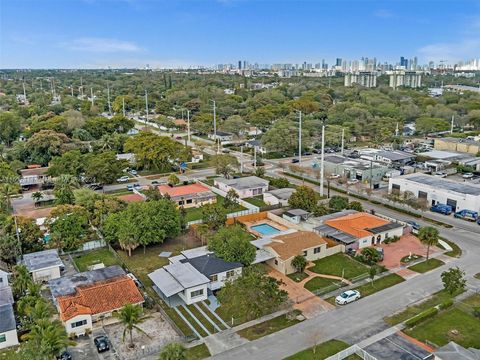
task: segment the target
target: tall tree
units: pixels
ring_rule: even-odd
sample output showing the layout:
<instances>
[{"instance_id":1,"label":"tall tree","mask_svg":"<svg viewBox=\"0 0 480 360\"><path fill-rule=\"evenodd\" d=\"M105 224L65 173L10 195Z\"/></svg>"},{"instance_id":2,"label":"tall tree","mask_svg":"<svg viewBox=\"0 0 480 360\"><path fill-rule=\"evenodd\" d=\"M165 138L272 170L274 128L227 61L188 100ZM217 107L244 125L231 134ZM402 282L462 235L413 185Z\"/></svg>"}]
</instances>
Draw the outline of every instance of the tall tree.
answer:
<instances>
[{"instance_id":1,"label":"tall tree","mask_svg":"<svg viewBox=\"0 0 480 360\"><path fill-rule=\"evenodd\" d=\"M427 251L426 258L428 261L430 249L431 246L436 246L438 243L439 237L439 233L438 229L435 228L430 226L426 226L421 228L418 233L418 237L423 244L427 246Z\"/></svg>"},{"instance_id":2,"label":"tall tree","mask_svg":"<svg viewBox=\"0 0 480 360\"><path fill-rule=\"evenodd\" d=\"M122 170L128 167L128 162L125 160L117 160L114 152L110 151L106 151L101 153L87 156L86 159L85 175L96 182L103 184L111 184L122 174Z\"/></svg>"},{"instance_id":3,"label":"tall tree","mask_svg":"<svg viewBox=\"0 0 480 360\"><path fill-rule=\"evenodd\" d=\"M207 204L202 207L202 219L203 223L207 225L210 229L215 230L223 226L227 219L227 212L223 207L218 204Z\"/></svg>"},{"instance_id":4,"label":"tall tree","mask_svg":"<svg viewBox=\"0 0 480 360\"><path fill-rule=\"evenodd\" d=\"M19 136L21 129L21 124L20 120L18 116L11 112L0 112L0 142L2 142L8 146L10 146L13 140L15 140Z\"/></svg>"},{"instance_id":5,"label":"tall tree","mask_svg":"<svg viewBox=\"0 0 480 360\"><path fill-rule=\"evenodd\" d=\"M458 268L459 267L455 267L441 273L441 278L445 288L451 295L459 291L464 289L466 285L465 272Z\"/></svg>"},{"instance_id":6,"label":"tall tree","mask_svg":"<svg viewBox=\"0 0 480 360\"><path fill-rule=\"evenodd\" d=\"M73 191L78 185L78 181L74 176L70 175L60 175L55 181L54 193L56 198L56 204L73 204L75 200Z\"/></svg>"},{"instance_id":7,"label":"tall tree","mask_svg":"<svg viewBox=\"0 0 480 360\"><path fill-rule=\"evenodd\" d=\"M134 329L148 337L150 336L144 331L138 325L145 321L149 317L143 316L143 311L142 307L137 305L131 304L125 304L115 315L120 321L124 327L123 338L124 342L127 334L129 335L129 347L133 349L135 345L133 341L133 331Z\"/></svg>"},{"instance_id":8,"label":"tall tree","mask_svg":"<svg viewBox=\"0 0 480 360\"><path fill-rule=\"evenodd\" d=\"M250 265L255 260L256 250L255 246L251 244L251 237L240 225L233 225L220 228L213 236L208 245L208 249L214 252L219 257L226 261L235 262L240 262L245 265Z\"/></svg>"},{"instance_id":9,"label":"tall tree","mask_svg":"<svg viewBox=\"0 0 480 360\"><path fill-rule=\"evenodd\" d=\"M292 194L288 201L289 205L293 208L297 208L302 209L309 212L313 212L317 206L317 204L320 198L318 194L312 188L305 186L299 186Z\"/></svg>"},{"instance_id":10,"label":"tall tree","mask_svg":"<svg viewBox=\"0 0 480 360\"><path fill-rule=\"evenodd\" d=\"M228 178L233 175L240 165L236 157L231 155L225 154L220 154L212 156L211 163L215 167L216 173L225 177Z\"/></svg>"},{"instance_id":11,"label":"tall tree","mask_svg":"<svg viewBox=\"0 0 480 360\"><path fill-rule=\"evenodd\" d=\"M56 207L51 213L47 221L52 239L57 245L57 247L67 251L77 250L82 243L86 240L89 230L88 214L85 208L77 205L62 205Z\"/></svg>"}]
</instances>

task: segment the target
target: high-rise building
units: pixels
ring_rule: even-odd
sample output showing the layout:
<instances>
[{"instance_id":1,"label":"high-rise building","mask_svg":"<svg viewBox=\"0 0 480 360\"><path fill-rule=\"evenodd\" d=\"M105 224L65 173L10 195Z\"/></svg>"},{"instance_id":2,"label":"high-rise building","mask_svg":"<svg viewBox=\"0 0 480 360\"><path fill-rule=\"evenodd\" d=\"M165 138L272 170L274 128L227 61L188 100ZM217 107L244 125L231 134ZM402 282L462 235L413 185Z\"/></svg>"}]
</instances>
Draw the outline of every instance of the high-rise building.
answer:
<instances>
[{"instance_id":1,"label":"high-rise building","mask_svg":"<svg viewBox=\"0 0 480 360\"><path fill-rule=\"evenodd\" d=\"M406 59L406 58L402 56L401 58L400 56L400 66L405 67L403 68L408 69L408 59Z\"/></svg>"},{"instance_id":2,"label":"high-rise building","mask_svg":"<svg viewBox=\"0 0 480 360\"><path fill-rule=\"evenodd\" d=\"M352 86L353 84L357 84L369 88L376 87L377 79L377 73L370 71L359 71L345 74L344 85L348 87Z\"/></svg>"},{"instance_id":3,"label":"high-rise building","mask_svg":"<svg viewBox=\"0 0 480 360\"><path fill-rule=\"evenodd\" d=\"M398 87L402 86L406 87L417 88L421 87L421 72L413 71L406 71L403 69L397 69L389 72L389 86L395 89Z\"/></svg>"},{"instance_id":4,"label":"high-rise building","mask_svg":"<svg viewBox=\"0 0 480 360\"><path fill-rule=\"evenodd\" d=\"M336 58L336 65L337 67L341 67L342 65L342 58Z\"/></svg>"},{"instance_id":5,"label":"high-rise building","mask_svg":"<svg viewBox=\"0 0 480 360\"><path fill-rule=\"evenodd\" d=\"M238 70L241 70L242 68L242 63L240 59L238 62Z\"/></svg>"}]
</instances>

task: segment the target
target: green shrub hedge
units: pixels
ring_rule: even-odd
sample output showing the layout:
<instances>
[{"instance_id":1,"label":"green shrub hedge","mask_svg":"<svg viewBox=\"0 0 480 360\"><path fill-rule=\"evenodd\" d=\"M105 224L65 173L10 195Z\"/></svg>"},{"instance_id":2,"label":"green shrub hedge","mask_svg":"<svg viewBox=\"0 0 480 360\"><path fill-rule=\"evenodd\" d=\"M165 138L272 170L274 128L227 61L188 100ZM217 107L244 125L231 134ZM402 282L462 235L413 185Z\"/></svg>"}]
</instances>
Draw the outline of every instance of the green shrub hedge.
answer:
<instances>
[{"instance_id":1,"label":"green shrub hedge","mask_svg":"<svg viewBox=\"0 0 480 360\"><path fill-rule=\"evenodd\" d=\"M434 316L438 313L438 309L435 307L426 310L415 316L409 319L404 324L408 327L412 327Z\"/></svg>"}]
</instances>

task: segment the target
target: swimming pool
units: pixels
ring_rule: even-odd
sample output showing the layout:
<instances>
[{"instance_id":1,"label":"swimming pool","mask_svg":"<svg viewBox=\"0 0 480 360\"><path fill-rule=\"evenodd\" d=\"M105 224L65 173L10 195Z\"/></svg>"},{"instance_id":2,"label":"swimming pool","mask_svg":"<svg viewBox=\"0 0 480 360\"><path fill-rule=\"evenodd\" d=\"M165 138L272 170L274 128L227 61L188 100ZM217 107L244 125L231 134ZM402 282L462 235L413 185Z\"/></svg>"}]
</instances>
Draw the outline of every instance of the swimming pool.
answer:
<instances>
[{"instance_id":1,"label":"swimming pool","mask_svg":"<svg viewBox=\"0 0 480 360\"><path fill-rule=\"evenodd\" d=\"M270 225L265 223L266 224L261 224L252 226L251 229L263 235L273 235L281 232L279 231L282 231Z\"/></svg>"}]
</instances>

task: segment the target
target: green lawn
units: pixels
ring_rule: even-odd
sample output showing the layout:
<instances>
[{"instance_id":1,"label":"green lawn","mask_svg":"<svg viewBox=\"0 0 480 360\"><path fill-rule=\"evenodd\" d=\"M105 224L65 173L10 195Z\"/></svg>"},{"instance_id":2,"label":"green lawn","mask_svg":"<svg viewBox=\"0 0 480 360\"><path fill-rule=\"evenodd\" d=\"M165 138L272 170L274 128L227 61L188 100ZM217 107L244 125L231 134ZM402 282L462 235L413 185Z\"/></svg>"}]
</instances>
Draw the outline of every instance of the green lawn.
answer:
<instances>
[{"instance_id":1,"label":"green lawn","mask_svg":"<svg viewBox=\"0 0 480 360\"><path fill-rule=\"evenodd\" d=\"M341 282L333 279L324 278L320 277L315 277L305 283L304 287L308 290L311 291L315 291L324 288L332 286L332 292L334 289L332 285L340 285Z\"/></svg>"},{"instance_id":2,"label":"green lawn","mask_svg":"<svg viewBox=\"0 0 480 360\"><path fill-rule=\"evenodd\" d=\"M307 278L308 278L309 275L303 272L301 273L296 272L288 275L287 275L289 278L296 282L299 282Z\"/></svg>"},{"instance_id":3,"label":"green lawn","mask_svg":"<svg viewBox=\"0 0 480 360\"><path fill-rule=\"evenodd\" d=\"M188 313L183 307L178 307L178 309L187 320L196 330L202 337L208 336L208 335L195 321Z\"/></svg>"},{"instance_id":4,"label":"green lawn","mask_svg":"<svg viewBox=\"0 0 480 360\"><path fill-rule=\"evenodd\" d=\"M405 279L400 276L396 274L389 274L374 281L373 284L369 282L354 289L359 291L362 297L365 297L373 294L377 292L405 281Z\"/></svg>"},{"instance_id":5,"label":"green lawn","mask_svg":"<svg viewBox=\"0 0 480 360\"><path fill-rule=\"evenodd\" d=\"M444 265L444 262L438 259L432 258L414 265L407 268L409 269L416 272L421 273L425 273L443 265Z\"/></svg>"},{"instance_id":6,"label":"green lawn","mask_svg":"<svg viewBox=\"0 0 480 360\"><path fill-rule=\"evenodd\" d=\"M445 301L453 298L463 292L463 290L455 294L451 295L445 290L441 290L430 297L426 300L414 305L408 307L404 310L398 313L385 318L384 319L389 325L393 326L397 324L407 320L412 317L428 309L438 305Z\"/></svg>"},{"instance_id":7,"label":"green lawn","mask_svg":"<svg viewBox=\"0 0 480 360\"><path fill-rule=\"evenodd\" d=\"M201 344L187 349L186 352L186 359L189 360L201 360L210 357L211 355L206 345L205 344Z\"/></svg>"},{"instance_id":8,"label":"green lawn","mask_svg":"<svg viewBox=\"0 0 480 360\"><path fill-rule=\"evenodd\" d=\"M263 196L256 196L254 197L242 199L245 201L260 208L268 206L263 200Z\"/></svg>"},{"instance_id":9,"label":"green lawn","mask_svg":"<svg viewBox=\"0 0 480 360\"><path fill-rule=\"evenodd\" d=\"M362 264L348 256L344 254L340 253L315 261L314 260L315 265L308 270L321 274L334 275L338 276L342 276L342 271L344 271L344 277L347 279L351 279L355 277L363 274L368 273L368 268L366 265Z\"/></svg>"},{"instance_id":10,"label":"green lawn","mask_svg":"<svg viewBox=\"0 0 480 360\"><path fill-rule=\"evenodd\" d=\"M327 358L351 346L342 341L338 340L330 340L316 346L314 354L313 347L300 352L296 354L286 358L283 360L322 360ZM356 355L353 355L346 358L347 360L362 359Z\"/></svg>"},{"instance_id":11,"label":"green lawn","mask_svg":"<svg viewBox=\"0 0 480 360\"><path fill-rule=\"evenodd\" d=\"M217 331L214 327L198 310L194 305L187 305L187 307L202 324L211 334L216 333Z\"/></svg>"},{"instance_id":12,"label":"green lawn","mask_svg":"<svg viewBox=\"0 0 480 360\"><path fill-rule=\"evenodd\" d=\"M427 340L438 346L443 346L452 340L466 348L472 347L480 349L480 320L474 317L473 314L461 308L455 307L440 313L434 317L414 327L405 331L409 335L423 342Z\"/></svg>"},{"instance_id":13,"label":"green lawn","mask_svg":"<svg viewBox=\"0 0 480 360\"><path fill-rule=\"evenodd\" d=\"M93 250L74 258L75 263L80 272L87 271L89 266L100 263L102 263L106 266L116 265L120 263L119 259L107 248L103 248L99 249Z\"/></svg>"},{"instance_id":14,"label":"green lawn","mask_svg":"<svg viewBox=\"0 0 480 360\"><path fill-rule=\"evenodd\" d=\"M291 319L286 315L282 315L262 323L253 326L236 332L241 336L251 341L262 337L272 333L276 332L300 322L300 321L295 318ZM300 311L296 310L292 314L296 315L300 314Z\"/></svg>"},{"instance_id":15,"label":"green lawn","mask_svg":"<svg viewBox=\"0 0 480 360\"><path fill-rule=\"evenodd\" d=\"M192 207L194 208L189 208L185 209L186 211L186 218L187 222L190 221L200 220L202 217L202 207L197 207L199 208ZM246 208L238 204L237 205L233 207L228 209L228 213L231 213L239 211L245 210ZM223 205L224 201L224 197L217 195L217 204Z\"/></svg>"}]
</instances>

